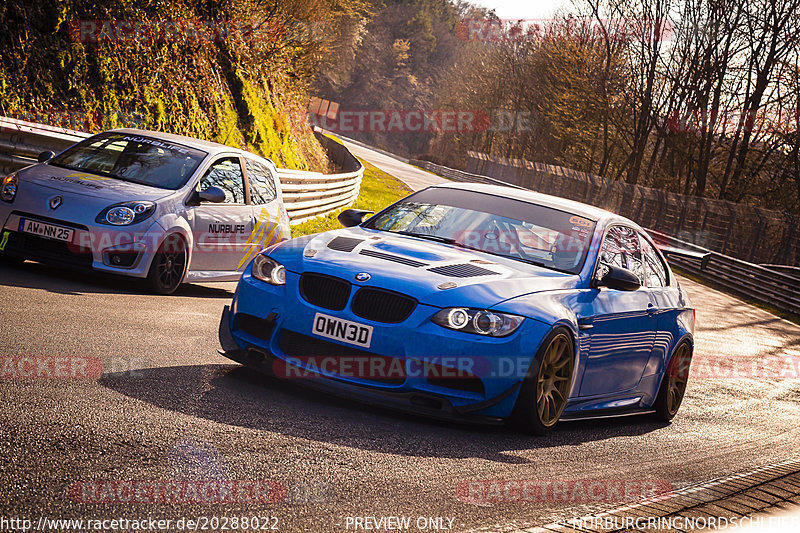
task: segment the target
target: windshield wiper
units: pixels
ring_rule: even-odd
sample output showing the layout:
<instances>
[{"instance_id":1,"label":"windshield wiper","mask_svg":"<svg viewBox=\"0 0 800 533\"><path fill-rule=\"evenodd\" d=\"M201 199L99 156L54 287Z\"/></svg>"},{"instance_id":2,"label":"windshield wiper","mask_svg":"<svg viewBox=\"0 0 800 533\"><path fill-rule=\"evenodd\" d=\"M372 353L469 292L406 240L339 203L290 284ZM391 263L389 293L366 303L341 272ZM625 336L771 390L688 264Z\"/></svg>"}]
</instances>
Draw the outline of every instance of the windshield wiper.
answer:
<instances>
[{"instance_id":1,"label":"windshield wiper","mask_svg":"<svg viewBox=\"0 0 800 533\"><path fill-rule=\"evenodd\" d=\"M457 243L454 239L444 237L437 235L412 232L410 231L401 230L399 231L392 231L389 233L393 233L425 239L452 245Z\"/></svg>"}]
</instances>

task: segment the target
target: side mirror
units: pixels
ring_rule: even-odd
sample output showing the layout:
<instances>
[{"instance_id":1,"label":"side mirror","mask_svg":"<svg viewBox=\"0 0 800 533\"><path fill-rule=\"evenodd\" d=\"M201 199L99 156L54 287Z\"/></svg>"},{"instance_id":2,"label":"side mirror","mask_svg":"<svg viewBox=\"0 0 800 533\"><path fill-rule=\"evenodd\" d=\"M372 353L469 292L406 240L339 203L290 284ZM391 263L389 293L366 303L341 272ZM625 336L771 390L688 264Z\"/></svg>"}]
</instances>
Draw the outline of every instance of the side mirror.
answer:
<instances>
[{"instance_id":1,"label":"side mirror","mask_svg":"<svg viewBox=\"0 0 800 533\"><path fill-rule=\"evenodd\" d=\"M638 290L641 286L640 280L634 273L629 270L624 268L605 264L601 264L597 271L596 280L597 287L605 286L611 289L623 291L633 291Z\"/></svg>"},{"instance_id":2,"label":"side mirror","mask_svg":"<svg viewBox=\"0 0 800 533\"><path fill-rule=\"evenodd\" d=\"M197 196L200 202L224 203L226 199L226 195L224 190L216 186L212 186L207 189L198 193Z\"/></svg>"},{"instance_id":3,"label":"side mirror","mask_svg":"<svg viewBox=\"0 0 800 533\"><path fill-rule=\"evenodd\" d=\"M351 227L359 225L367 218L367 216L374 213L373 211L351 209L347 209L339 214L337 218L344 227Z\"/></svg>"},{"instance_id":4,"label":"side mirror","mask_svg":"<svg viewBox=\"0 0 800 533\"><path fill-rule=\"evenodd\" d=\"M38 160L37 158L38 163L44 163L49 160L53 158L56 154L52 151L42 151L38 156Z\"/></svg>"}]
</instances>

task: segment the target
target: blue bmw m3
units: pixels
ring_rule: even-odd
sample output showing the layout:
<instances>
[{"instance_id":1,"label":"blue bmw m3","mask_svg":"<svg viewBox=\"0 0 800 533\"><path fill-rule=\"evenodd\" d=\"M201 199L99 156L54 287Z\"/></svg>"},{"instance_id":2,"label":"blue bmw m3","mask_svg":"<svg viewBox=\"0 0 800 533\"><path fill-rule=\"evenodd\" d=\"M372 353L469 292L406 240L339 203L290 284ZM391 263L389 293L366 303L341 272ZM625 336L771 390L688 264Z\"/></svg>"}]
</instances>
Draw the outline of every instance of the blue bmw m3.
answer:
<instances>
[{"instance_id":1,"label":"blue bmw m3","mask_svg":"<svg viewBox=\"0 0 800 533\"><path fill-rule=\"evenodd\" d=\"M262 250L244 271L231 305L225 307L219 329L224 356L265 373L351 398L433 417L494 423L510 422L523 431L544 435L561 420L652 412L664 422L673 419L684 397L693 349L694 309L650 236L632 221L588 205L510 187L455 183L434 186L412 194L376 214L349 209L339 216L345 228L282 242Z\"/></svg>"}]
</instances>

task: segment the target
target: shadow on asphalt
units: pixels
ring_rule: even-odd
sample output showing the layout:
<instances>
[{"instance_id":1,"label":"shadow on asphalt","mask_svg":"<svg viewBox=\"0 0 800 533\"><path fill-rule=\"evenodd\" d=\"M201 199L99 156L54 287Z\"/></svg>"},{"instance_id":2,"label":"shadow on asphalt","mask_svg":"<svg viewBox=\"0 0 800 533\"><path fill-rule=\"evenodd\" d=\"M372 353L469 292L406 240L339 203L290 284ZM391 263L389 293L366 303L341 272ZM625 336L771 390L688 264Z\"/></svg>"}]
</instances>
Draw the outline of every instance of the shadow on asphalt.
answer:
<instances>
[{"instance_id":1,"label":"shadow on asphalt","mask_svg":"<svg viewBox=\"0 0 800 533\"><path fill-rule=\"evenodd\" d=\"M495 462L515 464L530 463L528 459L515 455L515 451L554 447L650 433L666 426L643 416L563 423L548 437L534 437L517 433L508 428L438 422L359 403L313 391L288 382L265 376L245 367L225 365L197 365L140 370L130 374L108 374L98 381L103 387L167 410L205 419L221 424L277 433L300 438L386 453L419 457L455 458L478 457Z\"/></svg>"},{"instance_id":2,"label":"shadow on asphalt","mask_svg":"<svg viewBox=\"0 0 800 533\"><path fill-rule=\"evenodd\" d=\"M0 285L44 290L55 293L69 295L92 294L138 294L159 297L149 292L144 280L90 271L84 271L72 268L67 268L27 261L21 264L7 264L0 261ZM190 284L186 284L179 288L177 292L169 297L199 297L232 299L235 286L230 282L230 289Z\"/></svg>"}]
</instances>

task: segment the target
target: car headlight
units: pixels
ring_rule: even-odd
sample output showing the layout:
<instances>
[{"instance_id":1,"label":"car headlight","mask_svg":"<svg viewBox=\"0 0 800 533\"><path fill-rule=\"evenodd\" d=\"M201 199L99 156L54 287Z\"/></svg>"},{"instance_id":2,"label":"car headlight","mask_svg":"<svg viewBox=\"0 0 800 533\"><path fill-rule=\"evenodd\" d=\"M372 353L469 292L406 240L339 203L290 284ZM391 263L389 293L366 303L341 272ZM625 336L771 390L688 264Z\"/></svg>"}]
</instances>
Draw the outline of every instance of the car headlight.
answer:
<instances>
[{"instance_id":1,"label":"car headlight","mask_svg":"<svg viewBox=\"0 0 800 533\"><path fill-rule=\"evenodd\" d=\"M135 201L111 205L100 212L96 218L97 223L119 226L137 224L152 216L155 211L156 204L148 201Z\"/></svg>"},{"instance_id":2,"label":"car headlight","mask_svg":"<svg viewBox=\"0 0 800 533\"><path fill-rule=\"evenodd\" d=\"M267 283L274 285L285 285L285 270L284 266L263 254L259 254L254 259L251 270L253 277Z\"/></svg>"},{"instance_id":3,"label":"car headlight","mask_svg":"<svg viewBox=\"0 0 800 533\"><path fill-rule=\"evenodd\" d=\"M0 197L4 201L9 202L13 202L17 192L18 184L18 179L17 174L18 173L14 172L3 179L2 183L2 187L0 190Z\"/></svg>"},{"instance_id":4,"label":"car headlight","mask_svg":"<svg viewBox=\"0 0 800 533\"><path fill-rule=\"evenodd\" d=\"M435 314L432 319L433 322L446 328L475 334L502 337L509 335L515 331L524 321L523 317L484 310L461 308L445 308Z\"/></svg>"}]
</instances>

